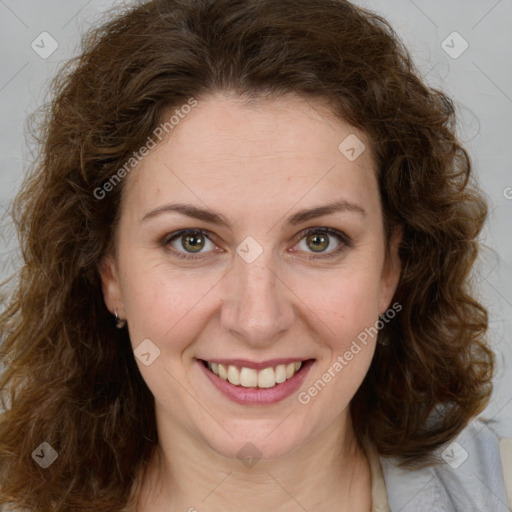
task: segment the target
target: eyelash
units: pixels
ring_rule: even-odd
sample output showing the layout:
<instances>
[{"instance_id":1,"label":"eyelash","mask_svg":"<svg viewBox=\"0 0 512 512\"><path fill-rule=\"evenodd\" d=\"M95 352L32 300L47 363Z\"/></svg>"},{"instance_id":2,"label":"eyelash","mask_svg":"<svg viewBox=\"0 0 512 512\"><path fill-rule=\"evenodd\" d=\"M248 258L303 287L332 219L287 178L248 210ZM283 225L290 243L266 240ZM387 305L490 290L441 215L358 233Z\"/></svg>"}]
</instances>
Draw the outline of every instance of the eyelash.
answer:
<instances>
[{"instance_id":1,"label":"eyelash","mask_svg":"<svg viewBox=\"0 0 512 512\"><path fill-rule=\"evenodd\" d=\"M300 233L300 236L297 243L312 234L318 234L323 235L327 234L339 238L340 242L340 247L329 253L314 254L305 258L309 260L326 259L336 258L344 249L352 247L352 241L346 234L334 229L325 227L321 228L316 227L314 228L309 228ZM208 235L208 232L201 229L188 229L173 233L165 237L161 240L161 244L166 247L173 241L176 239L190 234L203 236L212 241ZM183 253L174 249L170 249L177 258L188 260L195 260L203 258L202 254L197 256L190 253Z\"/></svg>"}]
</instances>

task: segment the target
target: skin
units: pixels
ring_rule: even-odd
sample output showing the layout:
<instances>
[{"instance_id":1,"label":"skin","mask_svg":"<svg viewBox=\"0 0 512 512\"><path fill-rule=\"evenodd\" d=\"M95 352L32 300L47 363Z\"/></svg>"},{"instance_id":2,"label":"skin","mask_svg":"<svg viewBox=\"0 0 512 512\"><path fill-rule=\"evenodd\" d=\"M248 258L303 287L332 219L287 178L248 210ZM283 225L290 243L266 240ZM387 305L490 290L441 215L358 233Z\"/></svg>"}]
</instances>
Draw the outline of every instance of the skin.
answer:
<instances>
[{"instance_id":1,"label":"skin","mask_svg":"<svg viewBox=\"0 0 512 512\"><path fill-rule=\"evenodd\" d=\"M195 359L242 358L257 361L287 357L316 360L299 391L308 390L349 348L353 340L390 307L401 269L398 255L399 233L392 236L388 258L377 181L368 142L364 135L328 112L321 104L290 95L278 100L267 99L248 105L236 97L218 93L203 99L126 179L114 252L103 260L101 274L106 306L126 320L133 349L148 338L161 352L149 367L136 360L143 377L155 398L159 445L143 481L138 511L188 510L209 511L242 509L251 511L348 510L371 510L370 474L366 455L355 439L348 405L362 382L372 360L377 338L369 338L368 343L307 405L299 403L296 392L276 405L238 405L220 394L203 373ZM169 211L142 221L147 213L174 201L220 212L231 224L231 229ZM286 218L299 211L343 199L362 208L365 212L343 211L291 225ZM183 249L181 237L166 245L159 241L182 229L201 229L211 234L199 254ZM328 247L319 254L303 230L326 227L338 230L351 238L350 246L331 234ZM337 148L349 134L356 134L368 148L354 161L349 161ZM264 252L249 265L235 250L249 235L258 242ZM240 462L236 453L249 441L261 452L261 459L250 469ZM307 257L334 252L340 246L343 250L336 257L312 260ZM183 260L172 254L199 255L199 259Z\"/></svg>"}]
</instances>

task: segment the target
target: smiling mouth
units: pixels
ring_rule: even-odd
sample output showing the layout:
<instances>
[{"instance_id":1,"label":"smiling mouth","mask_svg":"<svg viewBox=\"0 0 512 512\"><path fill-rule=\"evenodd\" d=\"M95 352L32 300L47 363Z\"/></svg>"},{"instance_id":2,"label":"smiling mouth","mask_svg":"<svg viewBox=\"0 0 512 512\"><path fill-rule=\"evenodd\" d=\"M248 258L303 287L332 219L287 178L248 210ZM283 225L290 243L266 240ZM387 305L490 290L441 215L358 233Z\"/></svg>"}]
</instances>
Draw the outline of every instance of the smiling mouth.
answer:
<instances>
[{"instance_id":1,"label":"smiling mouth","mask_svg":"<svg viewBox=\"0 0 512 512\"><path fill-rule=\"evenodd\" d=\"M298 361L285 364L280 364L273 367L269 367L259 370L242 366L228 365L201 360L202 364L210 371L221 379L239 387L267 389L276 387L285 382L301 371L304 365L308 361Z\"/></svg>"}]
</instances>

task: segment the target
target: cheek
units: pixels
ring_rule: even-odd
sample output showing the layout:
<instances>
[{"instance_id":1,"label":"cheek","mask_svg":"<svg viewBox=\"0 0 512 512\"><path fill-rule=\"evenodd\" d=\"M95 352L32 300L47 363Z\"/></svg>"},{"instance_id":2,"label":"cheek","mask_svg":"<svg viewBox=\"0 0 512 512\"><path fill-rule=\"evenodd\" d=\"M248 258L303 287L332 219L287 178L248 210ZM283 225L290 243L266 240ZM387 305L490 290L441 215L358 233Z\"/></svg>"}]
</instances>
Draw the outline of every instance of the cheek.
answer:
<instances>
[{"instance_id":1,"label":"cheek","mask_svg":"<svg viewBox=\"0 0 512 512\"><path fill-rule=\"evenodd\" d=\"M362 266L357 268L349 267L342 269L335 275L331 272L322 279L316 279L315 287L304 281L297 283L297 294L314 314L322 321L325 326L326 339L332 340L329 344L342 349L360 334L364 329L378 321L379 311L378 307L379 299L379 290L376 272L367 267Z\"/></svg>"},{"instance_id":2,"label":"cheek","mask_svg":"<svg viewBox=\"0 0 512 512\"><path fill-rule=\"evenodd\" d=\"M197 338L204 327L205 317L205 307L211 307L211 299L208 295L218 283L220 276L214 272L199 273L189 269L178 269L160 264L152 266L125 265L132 270L125 274L123 285L126 314L129 319L130 337L134 348L144 339L149 338L162 350L172 355L181 353L193 339Z\"/></svg>"},{"instance_id":3,"label":"cheek","mask_svg":"<svg viewBox=\"0 0 512 512\"><path fill-rule=\"evenodd\" d=\"M159 354L150 365L146 366L136 359L137 364L144 380L157 401L165 404L164 408L168 410L177 410L190 406L183 395L183 389L179 382L184 382L193 360L188 356L191 345L195 339L199 338L206 322L205 307L209 304L207 292L213 288L217 280L205 275L201 278L186 275L186 270L178 271L153 267L139 273L133 271L125 284L125 295L128 299L126 306L126 313L129 319L128 327L131 344L134 350L145 340L150 340L157 347ZM168 402L169 397L173 397L173 403Z\"/></svg>"},{"instance_id":4,"label":"cheek","mask_svg":"<svg viewBox=\"0 0 512 512\"><path fill-rule=\"evenodd\" d=\"M322 424L327 425L347 407L366 376L374 354L376 339L371 329L378 319L378 296L375 276L369 272L353 270L342 274L336 279L331 279L314 292L305 293L304 302L309 305L316 305L309 317L317 316L320 320L318 331L320 342L322 346L318 353L320 357L316 371L310 377L307 384L298 397L300 403L310 407L311 416L322 418Z\"/></svg>"}]
</instances>

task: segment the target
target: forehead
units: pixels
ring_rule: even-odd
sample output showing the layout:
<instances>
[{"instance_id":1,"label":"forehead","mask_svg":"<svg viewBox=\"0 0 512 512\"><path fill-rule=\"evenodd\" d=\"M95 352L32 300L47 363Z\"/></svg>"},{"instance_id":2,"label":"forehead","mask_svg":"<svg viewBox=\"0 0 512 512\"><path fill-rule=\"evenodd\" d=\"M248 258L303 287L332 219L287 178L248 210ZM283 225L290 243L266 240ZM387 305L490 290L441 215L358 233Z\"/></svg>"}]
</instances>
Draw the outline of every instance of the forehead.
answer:
<instances>
[{"instance_id":1,"label":"forehead","mask_svg":"<svg viewBox=\"0 0 512 512\"><path fill-rule=\"evenodd\" d=\"M318 100L309 100L293 94L286 95L281 98L247 101L239 97L217 93L204 99L188 114L179 123L172 131L169 138L170 145L174 147L174 156L178 158L187 152L187 159L206 162L213 159L246 158L261 160L286 158L297 159L305 158L314 159L322 153L338 156L338 145L349 136L356 136L361 140L366 139L365 135L330 112L326 105ZM364 165L369 163L364 157L370 155L367 151L359 163ZM202 148L202 152L194 151L195 148Z\"/></svg>"},{"instance_id":2,"label":"forehead","mask_svg":"<svg viewBox=\"0 0 512 512\"><path fill-rule=\"evenodd\" d=\"M247 211L253 205L264 206L267 213L277 214L294 206L301 207L341 199L367 204L366 209L379 208L374 163L366 135L334 116L323 104L293 95L271 100L267 99L248 104L239 98L218 94L207 97L180 120L167 137L140 162L129 177L125 194L130 196L130 204L155 206L167 200L177 198L206 204L214 209L227 210L244 205ZM163 119L173 116L174 108Z\"/></svg>"}]
</instances>

